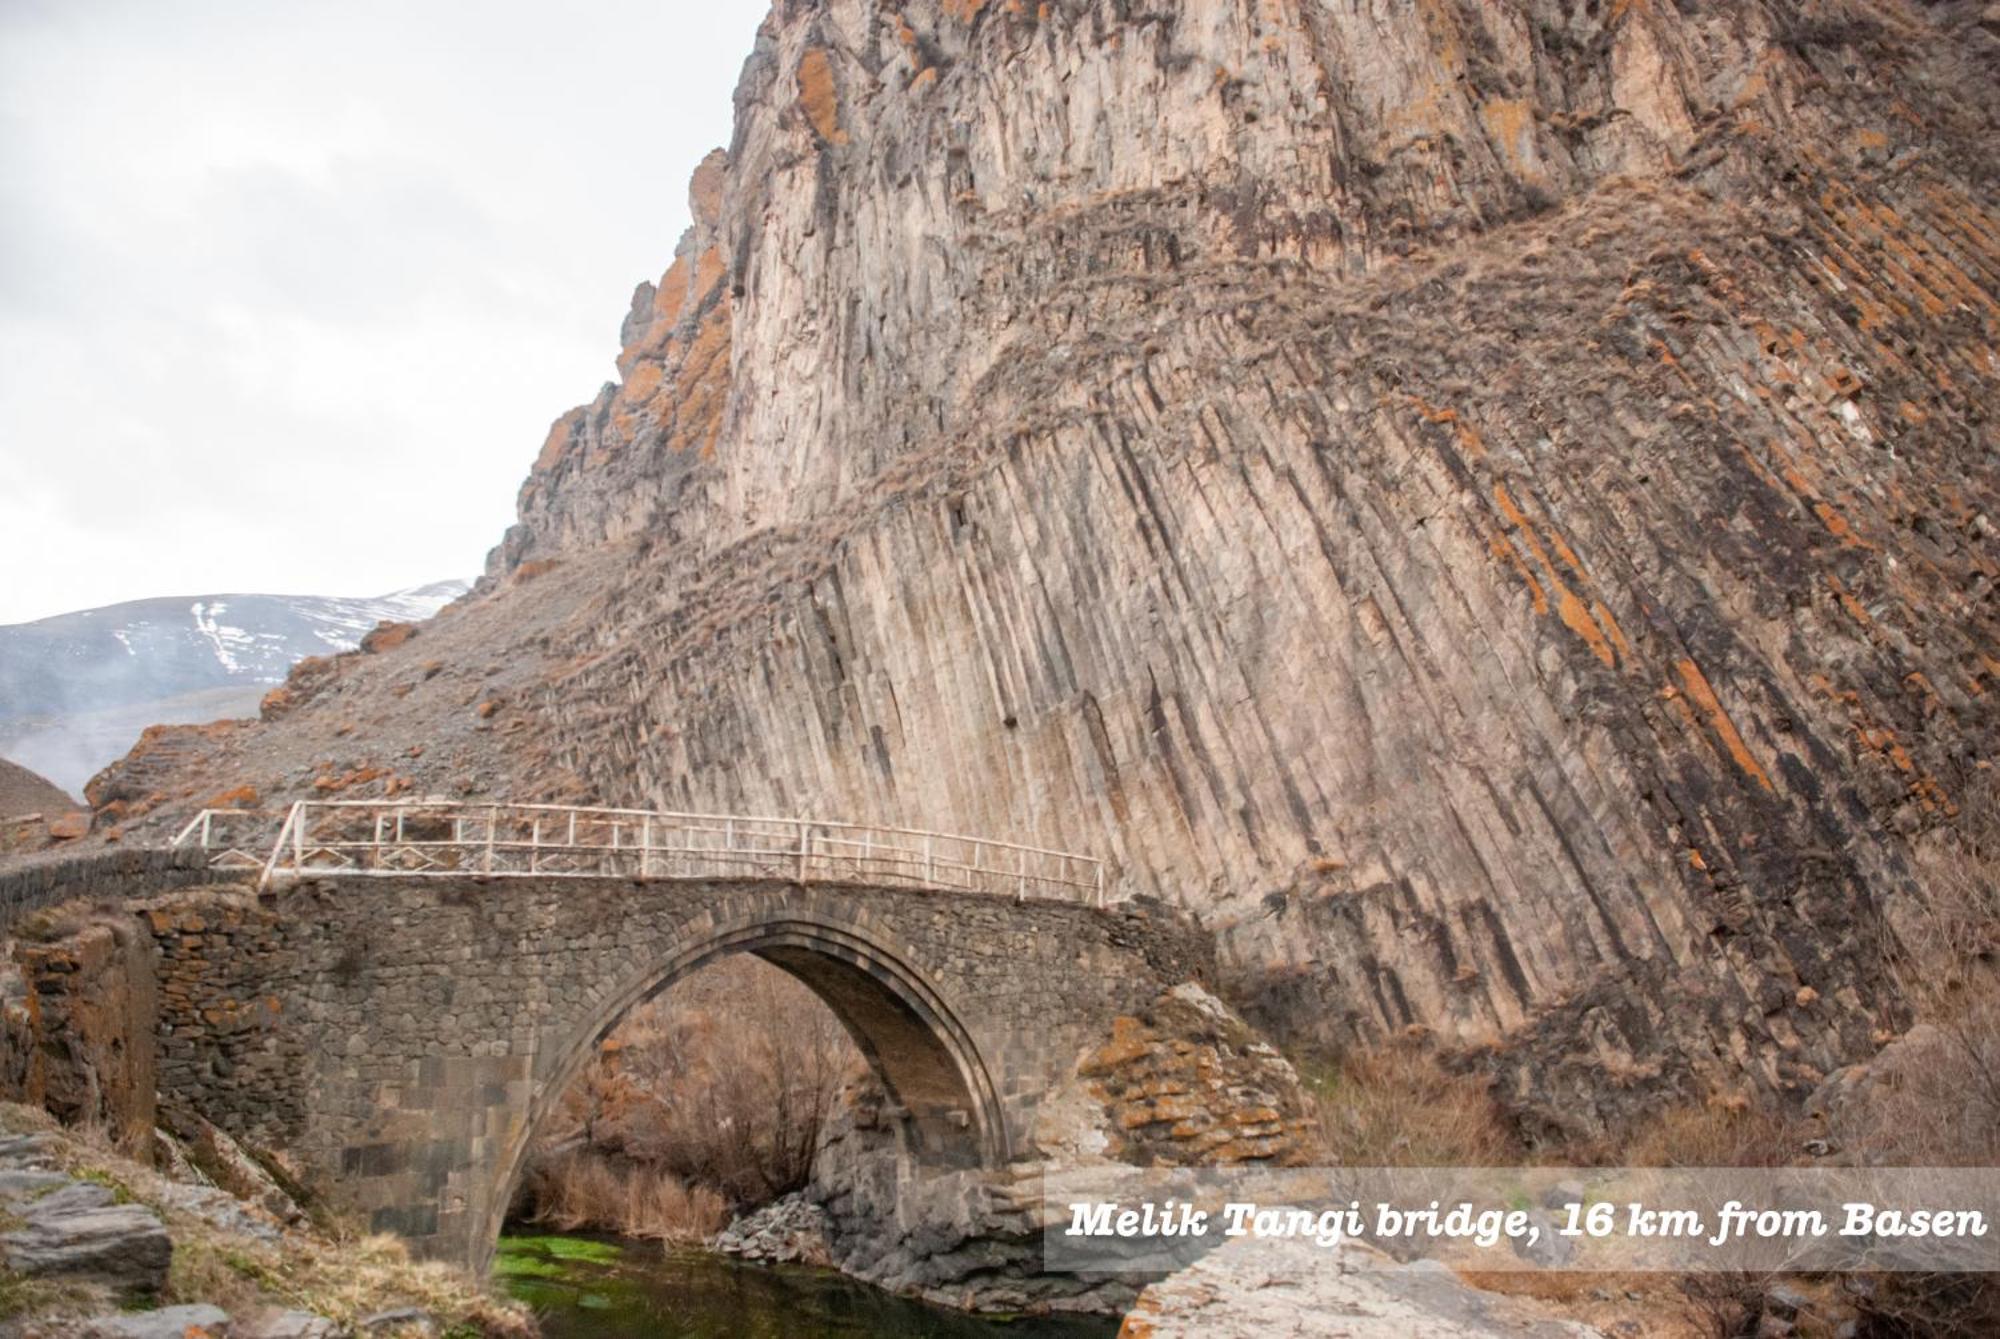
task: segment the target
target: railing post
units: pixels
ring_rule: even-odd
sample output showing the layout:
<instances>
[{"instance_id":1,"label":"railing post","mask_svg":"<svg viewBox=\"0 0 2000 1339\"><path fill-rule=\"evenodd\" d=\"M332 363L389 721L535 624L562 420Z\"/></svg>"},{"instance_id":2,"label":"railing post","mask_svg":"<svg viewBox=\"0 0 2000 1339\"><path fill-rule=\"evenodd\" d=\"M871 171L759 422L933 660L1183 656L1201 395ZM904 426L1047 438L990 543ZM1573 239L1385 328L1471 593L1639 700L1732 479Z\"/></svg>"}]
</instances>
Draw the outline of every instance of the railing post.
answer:
<instances>
[{"instance_id":1,"label":"railing post","mask_svg":"<svg viewBox=\"0 0 2000 1339\"><path fill-rule=\"evenodd\" d=\"M798 835L797 880L802 884L806 882L810 834L810 824L804 820L798 820Z\"/></svg>"},{"instance_id":2,"label":"railing post","mask_svg":"<svg viewBox=\"0 0 2000 1339\"><path fill-rule=\"evenodd\" d=\"M497 833L497 806L488 806L488 827L484 855L484 872L490 876L493 872L495 848Z\"/></svg>"},{"instance_id":3,"label":"railing post","mask_svg":"<svg viewBox=\"0 0 2000 1339\"><path fill-rule=\"evenodd\" d=\"M309 820L309 809L306 801L297 801L294 806L290 818L294 847L293 867L295 872L303 872L303 834L305 825Z\"/></svg>"},{"instance_id":4,"label":"railing post","mask_svg":"<svg viewBox=\"0 0 2000 1339\"><path fill-rule=\"evenodd\" d=\"M650 813L642 819L641 832L640 880L646 880L650 875L650 857L652 844L651 827L651 817Z\"/></svg>"},{"instance_id":5,"label":"railing post","mask_svg":"<svg viewBox=\"0 0 2000 1339\"><path fill-rule=\"evenodd\" d=\"M1025 848L1018 851L1017 860L1018 879L1017 890L1017 903L1025 900L1027 885L1027 852Z\"/></svg>"},{"instance_id":6,"label":"railing post","mask_svg":"<svg viewBox=\"0 0 2000 1339\"><path fill-rule=\"evenodd\" d=\"M259 885L260 889L268 887L274 876L290 833L296 821L300 802L295 802L288 812L268 858Z\"/></svg>"},{"instance_id":7,"label":"railing post","mask_svg":"<svg viewBox=\"0 0 2000 1339\"><path fill-rule=\"evenodd\" d=\"M539 835L541 823L541 819L537 817L532 820L531 833L530 875L538 873L539 849Z\"/></svg>"},{"instance_id":8,"label":"railing post","mask_svg":"<svg viewBox=\"0 0 2000 1339\"><path fill-rule=\"evenodd\" d=\"M210 848L211 840L212 811L204 809L202 813L202 833L201 842L202 848L205 852Z\"/></svg>"}]
</instances>

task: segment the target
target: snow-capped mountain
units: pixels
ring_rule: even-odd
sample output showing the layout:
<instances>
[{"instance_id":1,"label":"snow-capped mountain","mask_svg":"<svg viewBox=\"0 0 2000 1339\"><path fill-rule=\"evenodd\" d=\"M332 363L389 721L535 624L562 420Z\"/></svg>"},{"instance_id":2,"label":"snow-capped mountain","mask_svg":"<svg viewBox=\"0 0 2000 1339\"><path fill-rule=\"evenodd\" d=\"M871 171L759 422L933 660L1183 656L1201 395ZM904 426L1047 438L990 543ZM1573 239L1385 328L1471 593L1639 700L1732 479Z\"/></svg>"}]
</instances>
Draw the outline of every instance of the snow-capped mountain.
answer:
<instances>
[{"instance_id":1,"label":"snow-capped mountain","mask_svg":"<svg viewBox=\"0 0 2000 1339\"><path fill-rule=\"evenodd\" d=\"M76 792L95 771L124 752L146 725L255 715L258 699L300 659L353 649L378 622L426 619L468 589L468 583L452 579L368 599L232 594L141 600L0 627L0 754Z\"/></svg>"}]
</instances>

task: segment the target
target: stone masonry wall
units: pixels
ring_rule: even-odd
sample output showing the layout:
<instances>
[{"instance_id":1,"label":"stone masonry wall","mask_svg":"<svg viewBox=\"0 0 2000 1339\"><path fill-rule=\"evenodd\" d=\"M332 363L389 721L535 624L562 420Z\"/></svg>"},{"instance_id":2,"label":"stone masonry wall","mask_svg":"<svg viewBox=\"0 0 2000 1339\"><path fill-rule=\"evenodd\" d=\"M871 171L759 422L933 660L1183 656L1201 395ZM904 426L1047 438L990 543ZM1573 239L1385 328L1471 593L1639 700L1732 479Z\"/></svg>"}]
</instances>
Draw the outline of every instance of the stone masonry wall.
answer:
<instances>
[{"instance_id":1,"label":"stone masonry wall","mask_svg":"<svg viewBox=\"0 0 2000 1339\"><path fill-rule=\"evenodd\" d=\"M1117 1015L1132 1012L1178 981L1214 976L1208 939L1178 915L1135 903L1112 911L989 897L770 883L644 884L560 879L466 882L353 878L305 883L258 900L201 894L165 898L146 912L161 957L162 1088L233 1134L290 1148L309 1174L380 1230L398 1232L426 1253L481 1262L492 1246L518 1159L532 1130L599 1039L637 1002L724 952L762 949L827 994L808 974L815 959L853 972L830 980L849 996L829 1002L865 1019L884 1000L913 1010L985 1080L1009 1156L1030 1156L1036 1102Z\"/></svg>"},{"instance_id":2,"label":"stone masonry wall","mask_svg":"<svg viewBox=\"0 0 2000 1339\"><path fill-rule=\"evenodd\" d=\"M157 949L159 983L157 1028L158 1086L163 1102L197 1111L219 1127L259 1145L282 1146L304 1126L305 1042L296 1031L286 1029L286 995L297 962L271 905L247 890L206 891L168 895L141 909L139 916Z\"/></svg>"},{"instance_id":3,"label":"stone masonry wall","mask_svg":"<svg viewBox=\"0 0 2000 1339\"><path fill-rule=\"evenodd\" d=\"M32 911L68 902L85 900L118 901L154 894L169 888L227 881L241 877L241 871L210 870L200 849L111 848L83 855L66 852L0 872L0 930L10 926Z\"/></svg>"}]
</instances>

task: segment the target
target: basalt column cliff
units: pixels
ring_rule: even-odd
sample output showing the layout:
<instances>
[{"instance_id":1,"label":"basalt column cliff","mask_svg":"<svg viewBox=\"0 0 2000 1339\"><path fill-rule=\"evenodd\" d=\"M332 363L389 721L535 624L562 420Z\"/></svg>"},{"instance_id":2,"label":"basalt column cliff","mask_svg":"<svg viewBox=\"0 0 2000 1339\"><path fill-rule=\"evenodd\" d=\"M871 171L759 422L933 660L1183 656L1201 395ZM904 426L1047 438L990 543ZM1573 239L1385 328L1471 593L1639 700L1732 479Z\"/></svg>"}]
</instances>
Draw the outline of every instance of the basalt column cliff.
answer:
<instances>
[{"instance_id":1,"label":"basalt column cliff","mask_svg":"<svg viewBox=\"0 0 2000 1339\"><path fill-rule=\"evenodd\" d=\"M1923 898L1926 843L1957 822L2000 743L2000 467L1999 17L1979 5L1709 0L780 0L742 75L733 143L694 174L694 227L625 320L619 382L555 423L479 591L431 625L299 673L257 724L155 735L92 793L125 824L180 814L230 786L264 796L441 792L865 818L1099 852L1123 887L1188 905L1215 931L1239 998L1294 1040L1334 1043L1420 1027L1454 1054L1484 1055L1525 1117L1582 1128L1673 1091L1806 1088L1900 1016L1881 967L1903 910Z\"/></svg>"}]
</instances>

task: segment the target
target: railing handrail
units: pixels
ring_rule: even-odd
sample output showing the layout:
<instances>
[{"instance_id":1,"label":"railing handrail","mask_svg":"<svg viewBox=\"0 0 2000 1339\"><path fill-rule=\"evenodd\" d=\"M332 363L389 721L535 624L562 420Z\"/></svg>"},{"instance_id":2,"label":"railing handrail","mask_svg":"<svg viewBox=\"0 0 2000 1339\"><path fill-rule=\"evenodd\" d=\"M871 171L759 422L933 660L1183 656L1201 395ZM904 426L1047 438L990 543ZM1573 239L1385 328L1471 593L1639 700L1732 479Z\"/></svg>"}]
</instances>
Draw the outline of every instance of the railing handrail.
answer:
<instances>
[{"instance_id":1,"label":"railing handrail","mask_svg":"<svg viewBox=\"0 0 2000 1339\"><path fill-rule=\"evenodd\" d=\"M516 810L679 820L764 823L876 832L959 841L998 848L1101 864L1099 857L957 833L806 817L715 813L501 801L487 802L400 800L307 800L295 802L312 808ZM218 814L275 814L286 811L214 810Z\"/></svg>"},{"instance_id":2,"label":"railing handrail","mask_svg":"<svg viewBox=\"0 0 2000 1339\"><path fill-rule=\"evenodd\" d=\"M256 863L245 844L215 841L216 821L284 816L263 865L262 883L313 873L582 877L605 876L671 880L715 877L714 873L654 874L654 856L691 861L707 856L711 865L762 858L796 863L789 877L811 883L818 868L900 879L920 887L999 892L979 885L1012 884L1017 898L1049 888L1082 891L1101 903L1105 885L1105 862L1093 856L958 833L804 817L708 813L497 801L391 800L299 800L285 810L203 809L172 840L176 847L198 840L204 850L220 845L243 864ZM374 812L373 834L365 839L310 835L311 818L318 812ZM403 817L417 811L452 822L450 838L406 835ZM542 859L593 857L606 868L591 870L541 868ZM578 841L577 823L610 823L612 842ZM543 839L541 815L567 818L564 840ZM721 846L672 842L676 833L723 837ZM447 863L450 851L477 853L477 868ZM526 838L501 834L507 820L530 823ZM389 857L431 865L422 869L388 863ZM638 828L629 844L619 839L625 826ZM987 858L997 853L1011 857L1006 868ZM526 869L506 865L526 853ZM394 818L394 837L385 836L385 820ZM615 868L636 855L637 869ZM939 882L940 874L961 877L958 883ZM921 850L899 839L922 839Z\"/></svg>"}]
</instances>

